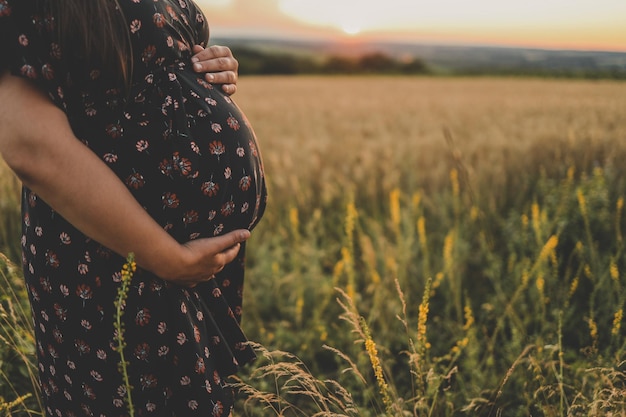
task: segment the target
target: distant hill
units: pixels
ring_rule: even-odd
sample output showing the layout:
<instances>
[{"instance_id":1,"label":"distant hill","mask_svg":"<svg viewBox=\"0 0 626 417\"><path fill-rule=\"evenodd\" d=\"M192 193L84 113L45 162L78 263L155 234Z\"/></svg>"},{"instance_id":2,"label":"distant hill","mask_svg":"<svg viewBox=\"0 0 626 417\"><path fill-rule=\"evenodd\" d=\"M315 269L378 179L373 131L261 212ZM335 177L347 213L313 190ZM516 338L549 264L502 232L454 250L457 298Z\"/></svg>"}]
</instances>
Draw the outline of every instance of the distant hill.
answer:
<instances>
[{"instance_id":1,"label":"distant hill","mask_svg":"<svg viewBox=\"0 0 626 417\"><path fill-rule=\"evenodd\" d=\"M220 38L212 41L227 45L237 52L237 57L242 63L242 73L275 73L332 72L325 66L332 60L343 60L345 72L362 72L359 68L359 58L370 57L387 58L397 64L390 72L428 73L454 75L465 75L494 74L626 79L626 52L555 50L505 47L419 44L385 42L373 43L362 43L354 42L342 44L317 41L301 41L266 39ZM246 69L244 64L253 55L253 67L262 68L261 62L268 59L274 62L263 70ZM413 70L403 70L402 64L408 64ZM281 62L290 68L281 70ZM376 68L369 68L368 72L374 72ZM334 72L342 72L336 68Z\"/></svg>"}]
</instances>

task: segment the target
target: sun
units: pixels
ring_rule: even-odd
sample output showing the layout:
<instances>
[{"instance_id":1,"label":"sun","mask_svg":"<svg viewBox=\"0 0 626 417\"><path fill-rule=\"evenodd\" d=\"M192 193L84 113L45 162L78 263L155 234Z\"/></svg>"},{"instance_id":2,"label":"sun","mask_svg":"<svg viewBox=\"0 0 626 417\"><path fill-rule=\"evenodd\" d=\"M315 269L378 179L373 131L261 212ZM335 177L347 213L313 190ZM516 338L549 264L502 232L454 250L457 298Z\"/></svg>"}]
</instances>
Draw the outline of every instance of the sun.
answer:
<instances>
[{"instance_id":1,"label":"sun","mask_svg":"<svg viewBox=\"0 0 626 417\"><path fill-rule=\"evenodd\" d=\"M361 28L355 25L348 24L344 24L341 29L342 29L345 34L352 36L358 35L361 32Z\"/></svg>"}]
</instances>

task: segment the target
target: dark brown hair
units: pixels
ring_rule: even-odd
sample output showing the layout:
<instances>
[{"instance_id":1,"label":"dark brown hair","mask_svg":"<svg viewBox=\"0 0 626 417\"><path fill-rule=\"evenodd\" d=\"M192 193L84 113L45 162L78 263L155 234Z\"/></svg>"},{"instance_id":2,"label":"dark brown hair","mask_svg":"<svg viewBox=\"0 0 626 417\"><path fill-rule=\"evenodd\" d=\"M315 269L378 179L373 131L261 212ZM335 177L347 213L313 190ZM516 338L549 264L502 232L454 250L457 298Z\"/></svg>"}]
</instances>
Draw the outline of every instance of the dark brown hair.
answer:
<instances>
[{"instance_id":1,"label":"dark brown hair","mask_svg":"<svg viewBox=\"0 0 626 417\"><path fill-rule=\"evenodd\" d=\"M75 55L71 59L89 63L97 62L109 70L121 81L127 86L130 81L132 70L132 51L125 19L122 11L117 0L50 0L51 11L56 19L62 50L71 51Z\"/></svg>"}]
</instances>

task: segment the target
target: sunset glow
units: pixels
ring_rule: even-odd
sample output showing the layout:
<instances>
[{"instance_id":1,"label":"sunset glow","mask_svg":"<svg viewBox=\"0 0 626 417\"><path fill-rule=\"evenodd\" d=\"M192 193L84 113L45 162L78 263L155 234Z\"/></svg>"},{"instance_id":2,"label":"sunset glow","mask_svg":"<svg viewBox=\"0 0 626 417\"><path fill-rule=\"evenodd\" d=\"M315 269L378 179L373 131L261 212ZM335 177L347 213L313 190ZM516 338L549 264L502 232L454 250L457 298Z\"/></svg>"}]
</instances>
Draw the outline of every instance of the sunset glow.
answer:
<instances>
[{"instance_id":1,"label":"sunset glow","mask_svg":"<svg viewBox=\"0 0 626 417\"><path fill-rule=\"evenodd\" d=\"M500 0L439 0L435 2L422 0L387 0L383 1L335 0L197 0L209 17L213 33L220 32L229 35L332 38L341 36L360 37L364 39L389 39L422 42L471 43L573 49L598 49L626 51L626 0L529 0L514 2L504 2Z\"/></svg>"},{"instance_id":2,"label":"sunset glow","mask_svg":"<svg viewBox=\"0 0 626 417\"><path fill-rule=\"evenodd\" d=\"M355 26L348 25L344 25L342 28L342 29L346 34L351 35L357 35L361 31L359 27Z\"/></svg>"}]
</instances>

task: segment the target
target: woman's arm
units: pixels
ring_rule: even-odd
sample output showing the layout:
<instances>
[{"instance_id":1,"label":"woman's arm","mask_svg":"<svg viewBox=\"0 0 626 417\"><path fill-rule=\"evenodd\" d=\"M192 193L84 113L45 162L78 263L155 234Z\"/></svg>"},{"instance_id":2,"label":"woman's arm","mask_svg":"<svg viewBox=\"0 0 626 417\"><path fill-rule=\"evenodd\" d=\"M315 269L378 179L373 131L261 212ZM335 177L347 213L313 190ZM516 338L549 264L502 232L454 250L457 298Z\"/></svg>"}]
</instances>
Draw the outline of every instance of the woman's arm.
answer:
<instances>
[{"instance_id":1,"label":"woman's arm","mask_svg":"<svg viewBox=\"0 0 626 417\"><path fill-rule=\"evenodd\" d=\"M74 136L65 114L27 80L4 73L0 75L0 103L11 103L0 107L0 152L7 163L27 187L31 189L72 224L84 233L124 257L133 251L138 265L165 279L184 285L191 286L208 279L233 260L239 250L239 243L249 238L249 230L238 230L216 238L200 239L181 245L159 226L140 205L121 181L96 155Z\"/></svg>"}]
</instances>

